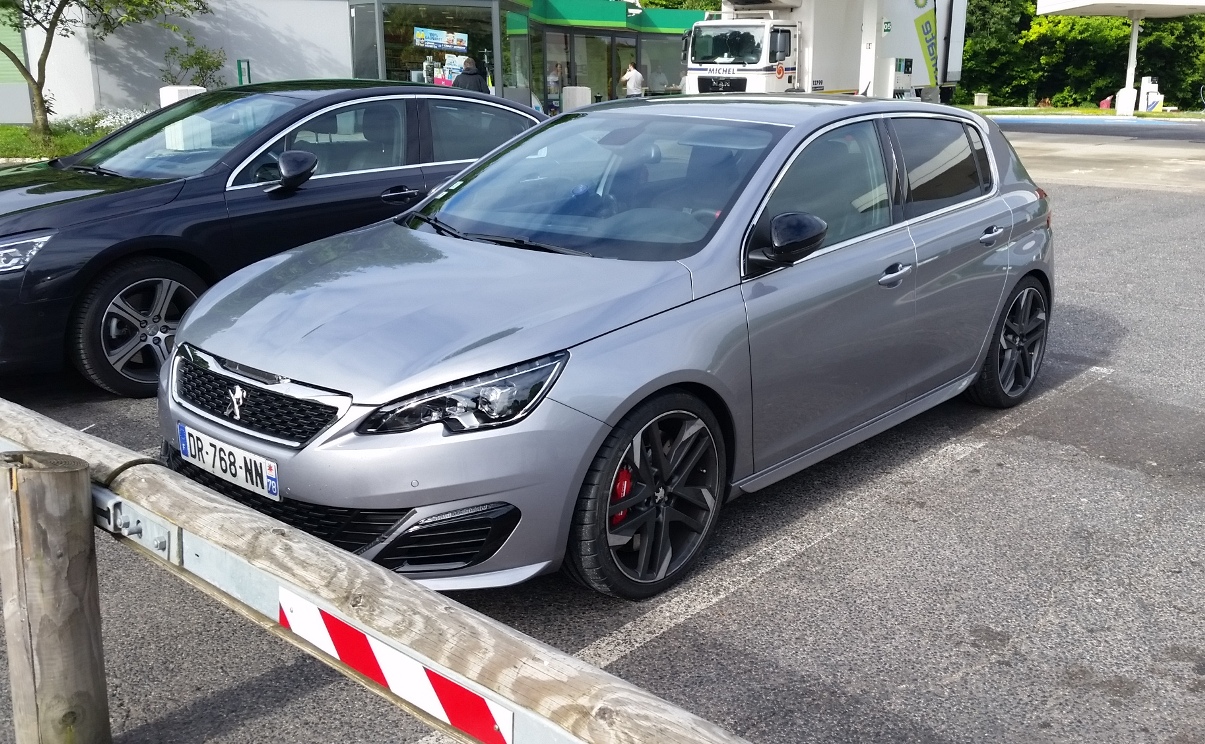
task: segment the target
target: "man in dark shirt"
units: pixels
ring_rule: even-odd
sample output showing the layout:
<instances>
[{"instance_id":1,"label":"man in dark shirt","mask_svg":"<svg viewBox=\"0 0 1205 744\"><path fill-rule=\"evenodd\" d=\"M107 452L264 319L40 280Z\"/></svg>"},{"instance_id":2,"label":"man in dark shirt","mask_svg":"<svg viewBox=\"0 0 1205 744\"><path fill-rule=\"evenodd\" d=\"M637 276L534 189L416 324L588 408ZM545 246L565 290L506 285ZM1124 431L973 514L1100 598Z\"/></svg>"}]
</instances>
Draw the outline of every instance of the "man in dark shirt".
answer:
<instances>
[{"instance_id":1,"label":"man in dark shirt","mask_svg":"<svg viewBox=\"0 0 1205 744\"><path fill-rule=\"evenodd\" d=\"M471 58L465 58L462 72L457 76L453 82L453 87L490 94L489 87L485 78L477 68L475 60Z\"/></svg>"}]
</instances>

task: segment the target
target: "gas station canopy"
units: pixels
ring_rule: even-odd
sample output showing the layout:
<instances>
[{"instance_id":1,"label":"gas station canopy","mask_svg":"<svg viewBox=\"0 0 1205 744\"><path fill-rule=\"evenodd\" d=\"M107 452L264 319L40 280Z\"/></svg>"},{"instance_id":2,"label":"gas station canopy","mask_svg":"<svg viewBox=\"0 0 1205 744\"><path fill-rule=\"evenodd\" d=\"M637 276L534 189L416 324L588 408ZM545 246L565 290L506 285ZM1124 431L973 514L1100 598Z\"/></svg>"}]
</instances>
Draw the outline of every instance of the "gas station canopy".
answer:
<instances>
[{"instance_id":1,"label":"gas station canopy","mask_svg":"<svg viewBox=\"0 0 1205 744\"><path fill-rule=\"evenodd\" d=\"M1126 2L1094 2L1083 0L1038 0L1037 11L1040 15L1110 16L1131 17L1133 13L1146 18L1163 18L1205 13L1205 3L1195 2L1160 0L1130 0Z\"/></svg>"}]
</instances>

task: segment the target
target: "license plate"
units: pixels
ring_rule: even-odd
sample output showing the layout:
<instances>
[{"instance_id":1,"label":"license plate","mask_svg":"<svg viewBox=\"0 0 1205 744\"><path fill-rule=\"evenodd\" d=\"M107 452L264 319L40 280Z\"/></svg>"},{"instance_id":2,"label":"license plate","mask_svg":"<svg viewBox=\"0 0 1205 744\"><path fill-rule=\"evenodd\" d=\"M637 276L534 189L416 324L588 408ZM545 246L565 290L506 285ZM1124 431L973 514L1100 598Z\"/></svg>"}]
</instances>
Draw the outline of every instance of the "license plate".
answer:
<instances>
[{"instance_id":1,"label":"license plate","mask_svg":"<svg viewBox=\"0 0 1205 744\"><path fill-rule=\"evenodd\" d=\"M183 458L194 465L221 478L267 498L280 501L276 462L256 455L192 429L178 422L179 449Z\"/></svg>"}]
</instances>

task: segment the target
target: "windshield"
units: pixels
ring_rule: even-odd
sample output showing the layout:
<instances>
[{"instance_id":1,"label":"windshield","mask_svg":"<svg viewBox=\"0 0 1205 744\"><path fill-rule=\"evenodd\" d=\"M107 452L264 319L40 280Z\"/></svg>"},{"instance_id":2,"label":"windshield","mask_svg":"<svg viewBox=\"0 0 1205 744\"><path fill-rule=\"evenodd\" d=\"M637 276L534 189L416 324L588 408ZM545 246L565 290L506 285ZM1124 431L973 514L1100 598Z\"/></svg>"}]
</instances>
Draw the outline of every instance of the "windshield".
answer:
<instances>
[{"instance_id":1,"label":"windshield","mask_svg":"<svg viewBox=\"0 0 1205 744\"><path fill-rule=\"evenodd\" d=\"M267 124L300 104L303 100L275 95L228 91L217 91L188 98L179 105L152 114L105 142L70 166L97 168L130 178L173 179L200 174Z\"/></svg>"},{"instance_id":2,"label":"windshield","mask_svg":"<svg viewBox=\"0 0 1205 744\"><path fill-rule=\"evenodd\" d=\"M762 60L762 41L765 31L764 26L716 26L696 25L693 31L691 45L691 62L696 63L739 64L756 64Z\"/></svg>"},{"instance_id":3,"label":"windshield","mask_svg":"<svg viewBox=\"0 0 1205 744\"><path fill-rule=\"evenodd\" d=\"M697 252L709 239L762 159L788 128L758 123L718 121L689 117L603 112L591 114L565 114L472 170L438 196L422 212L437 222L413 220L411 228L438 231L440 223L472 238L540 243L602 257L632 260L676 260Z\"/></svg>"}]
</instances>

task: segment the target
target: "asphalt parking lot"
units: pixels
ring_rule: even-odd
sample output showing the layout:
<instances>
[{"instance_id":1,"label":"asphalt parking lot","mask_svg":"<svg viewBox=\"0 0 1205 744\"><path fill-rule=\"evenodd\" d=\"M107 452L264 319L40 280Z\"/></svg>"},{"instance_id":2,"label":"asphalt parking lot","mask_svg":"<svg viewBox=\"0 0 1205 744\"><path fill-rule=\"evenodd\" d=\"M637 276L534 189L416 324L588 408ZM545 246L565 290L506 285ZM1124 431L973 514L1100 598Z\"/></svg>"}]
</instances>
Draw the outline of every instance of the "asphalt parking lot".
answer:
<instances>
[{"instance_id":1,"label":"asphalt parking lot","mask_svg":"<svg viewBox=\"0 0 1205 744\"><path fill-rule=\"evenodd\" d=\"M1032 174L1053 196L1058 257L1049 354L1035 399L1003 415L956 400L727 508L701 568L678 588L654 600L631 604L594 595L555 575L510 589L455 594L457 600L591 662L756 742L1205 742L1205 364L1205 276L1197 261L1205 228L1205 136L1195 129L1153 142L1105 133L1017 132L1011 135ZM438 742L410 717L102 536L99 540L104 634L114 729L120 744L228 742ZM155 452L154 402L110 399L69 374L53 378L0 380L0 395L138 451ZM8 719L7 669L0 670L0 719ZM11 727L2 725L0 742L11 742Z\"/></svg>"}]
</instances>

